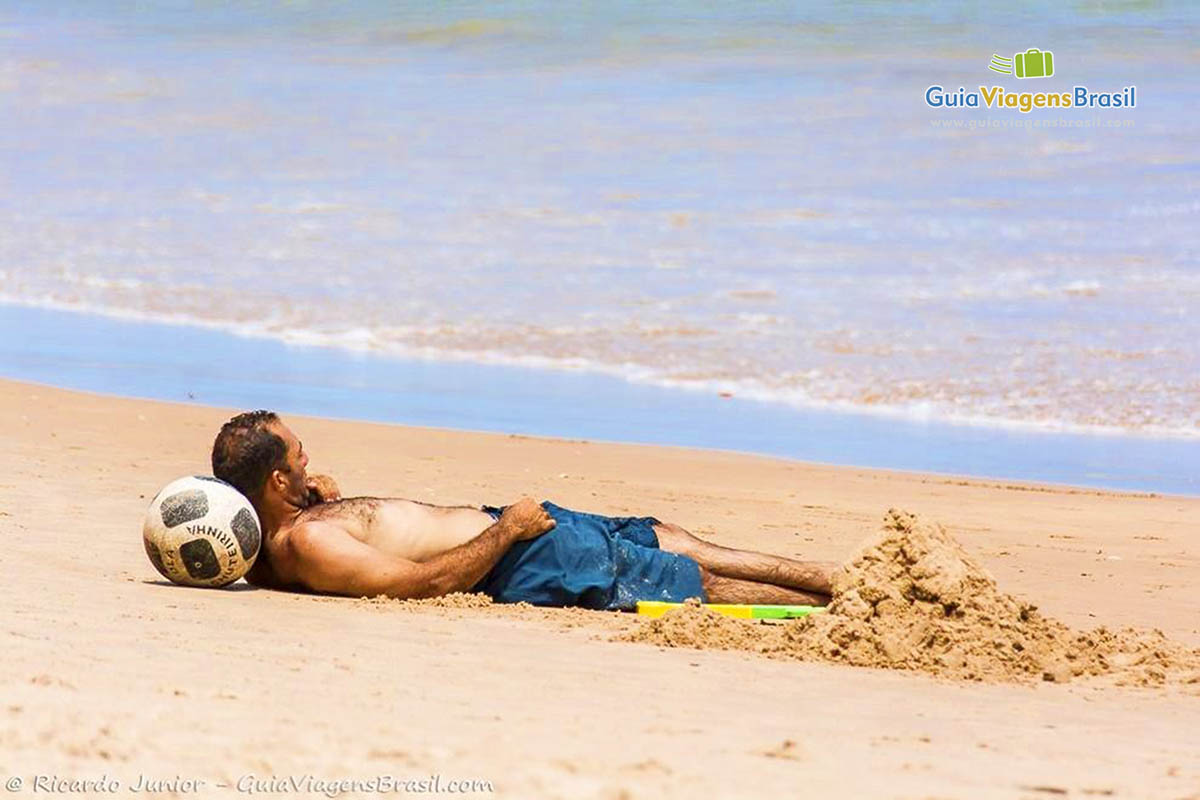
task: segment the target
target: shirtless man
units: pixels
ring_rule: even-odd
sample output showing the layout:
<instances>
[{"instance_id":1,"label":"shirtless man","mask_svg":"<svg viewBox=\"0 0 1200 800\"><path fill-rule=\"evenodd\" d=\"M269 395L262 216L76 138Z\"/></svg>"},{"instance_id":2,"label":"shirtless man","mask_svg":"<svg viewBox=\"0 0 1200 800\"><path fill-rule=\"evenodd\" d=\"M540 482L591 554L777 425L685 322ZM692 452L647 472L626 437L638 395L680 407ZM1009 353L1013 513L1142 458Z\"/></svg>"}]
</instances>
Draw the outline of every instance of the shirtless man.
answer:
<instances>
[{"instance_id":1,"label":"shirtless man","mask_svg":"<svg viewBox=\"0 0 1200 800\"><path fill-rule=\"evenodd\" d=\"M825 604L829 599L832 565L725 548L696 538L681 527L649 517L602 517L524 498L506 508L432 505L398 498L343 498L331 477L306 474L308 456L296 435L271 411L255 411L237 415L223 426L213 445L213 474L236 487L252 501L262 525L263 546L247 580L264 587L354 596L384 595L401 599L433 597L455 592L482 591L501 602L616 609L634 608L638 600L681 601L689 597L720 603Z\"/></svg>"}]
</instances>

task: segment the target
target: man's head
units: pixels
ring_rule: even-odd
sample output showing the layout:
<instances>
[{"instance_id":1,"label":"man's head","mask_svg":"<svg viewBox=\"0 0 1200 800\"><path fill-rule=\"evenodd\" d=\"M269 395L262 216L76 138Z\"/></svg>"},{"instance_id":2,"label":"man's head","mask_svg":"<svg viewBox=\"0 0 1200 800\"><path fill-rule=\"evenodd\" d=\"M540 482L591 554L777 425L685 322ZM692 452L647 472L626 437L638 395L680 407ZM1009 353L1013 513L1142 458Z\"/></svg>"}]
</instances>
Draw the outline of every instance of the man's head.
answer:
<instances>
[{"instance_id":1,"label":"man's head","mask_svg":"<svg viewBox=\"0 0 1200 800\"><path fill-rule=\"evenodd\" d=\"M212 467L214 476L235 486L258 507L264 504L281 502L287 505L303 507L307 504L308 490L306 486L308 457L298 439L273 411L258 410L237 415L225 423L215 439L212 452Z\"/></svg>"}]
</instances>

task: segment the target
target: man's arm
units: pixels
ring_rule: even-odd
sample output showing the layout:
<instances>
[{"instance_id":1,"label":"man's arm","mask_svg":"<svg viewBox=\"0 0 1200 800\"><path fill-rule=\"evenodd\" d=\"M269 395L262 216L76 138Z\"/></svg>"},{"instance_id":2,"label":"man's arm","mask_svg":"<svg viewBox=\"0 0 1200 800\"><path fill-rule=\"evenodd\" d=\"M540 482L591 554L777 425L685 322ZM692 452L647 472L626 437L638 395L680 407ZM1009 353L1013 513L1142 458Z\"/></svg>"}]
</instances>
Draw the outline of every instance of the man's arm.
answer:
<instances>
[{"instance_id":1,"label":"man's arm","mask_svg":"<svg viewBox=\"0 0 1200 800\"><path fill-rule=\"evenodd\" d=\"M454 592L468 590L481 580L515 542L536 537L554 527L554 521L533 500L524 500L507 508L502 518L473 539L425 562L416 562L389 555L357 539L335 524L316 521L299 526L289 533L289 547L301 582L314 591L360 597L382 595L400 599L435 597Z\"/></svg>"}]
</instances>

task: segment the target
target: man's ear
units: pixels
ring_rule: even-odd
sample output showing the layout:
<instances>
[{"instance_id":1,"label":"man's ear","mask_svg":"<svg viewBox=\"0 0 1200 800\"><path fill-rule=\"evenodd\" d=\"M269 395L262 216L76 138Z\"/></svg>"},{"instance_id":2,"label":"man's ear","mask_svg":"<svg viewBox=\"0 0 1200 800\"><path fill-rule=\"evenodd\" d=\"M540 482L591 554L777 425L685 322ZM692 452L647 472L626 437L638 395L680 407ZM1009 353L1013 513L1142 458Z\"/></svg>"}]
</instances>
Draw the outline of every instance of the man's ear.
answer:
<instances>
[{"instance_id":1,"label":"man's ear","mask_svg":"<svg viewBox=\"0 0 1200 800\"><path fill-rule=\"evenodd\" d=\"M269 480L270 485L274 486L278 494L286 494L288 483L285 474L280 470L277 469L272 471Z\"/></svg>"}]
</instances>

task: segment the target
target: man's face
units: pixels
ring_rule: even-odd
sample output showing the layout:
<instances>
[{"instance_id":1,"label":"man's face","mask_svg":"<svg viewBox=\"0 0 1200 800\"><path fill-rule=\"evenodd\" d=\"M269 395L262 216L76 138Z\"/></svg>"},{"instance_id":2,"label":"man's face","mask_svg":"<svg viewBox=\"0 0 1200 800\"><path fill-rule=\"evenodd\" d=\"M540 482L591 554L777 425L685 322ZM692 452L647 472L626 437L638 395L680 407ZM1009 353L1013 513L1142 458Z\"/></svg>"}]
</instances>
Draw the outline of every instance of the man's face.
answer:
<instances>
[{"instance_id":1,"label":"man's face","mask_svg":"<svg viewBox=\"0 0 1200 800\"><path fill-rule=\"evenodd\" d=\"M297 505L306 505L308 496L306 467L308 463L308 454L304 451L302 443L288 427L280 421L272 425L270 430L284 440L287 449L285 460L286 469L276 470L268 480L271 487L291 503Z\"/></svg>"}]
</instances>

